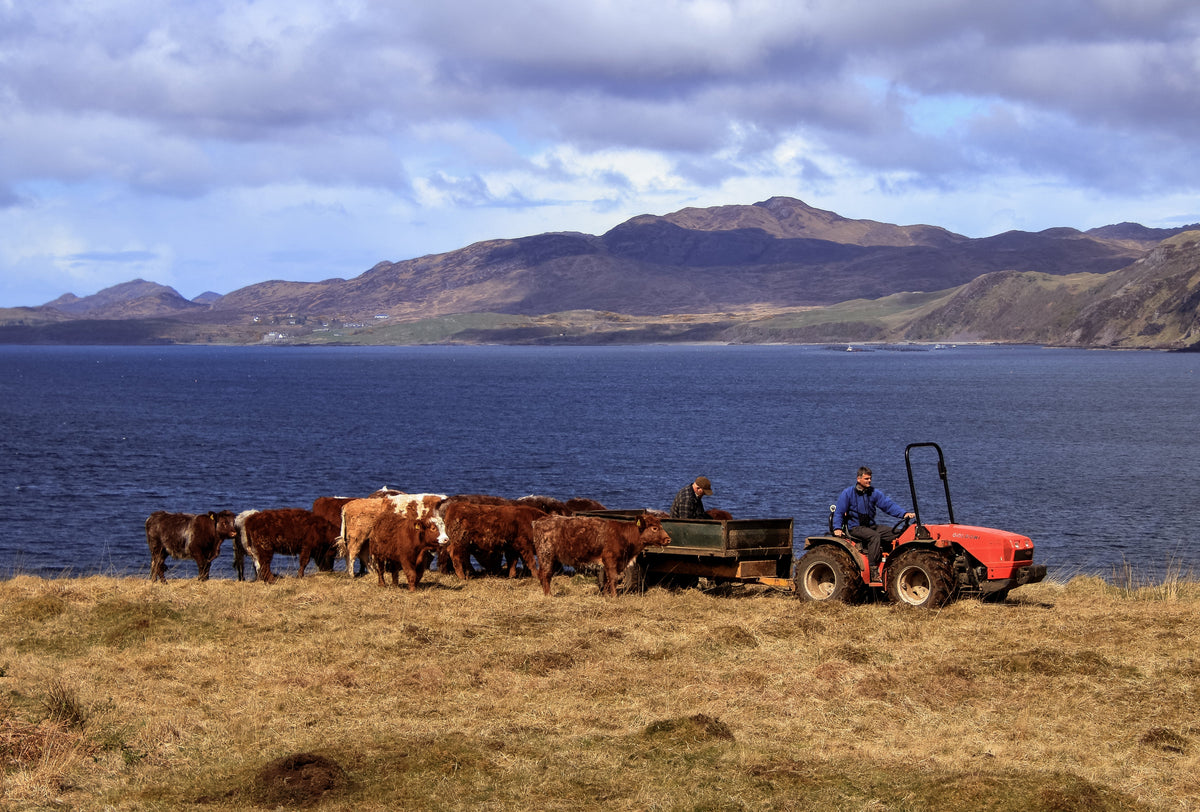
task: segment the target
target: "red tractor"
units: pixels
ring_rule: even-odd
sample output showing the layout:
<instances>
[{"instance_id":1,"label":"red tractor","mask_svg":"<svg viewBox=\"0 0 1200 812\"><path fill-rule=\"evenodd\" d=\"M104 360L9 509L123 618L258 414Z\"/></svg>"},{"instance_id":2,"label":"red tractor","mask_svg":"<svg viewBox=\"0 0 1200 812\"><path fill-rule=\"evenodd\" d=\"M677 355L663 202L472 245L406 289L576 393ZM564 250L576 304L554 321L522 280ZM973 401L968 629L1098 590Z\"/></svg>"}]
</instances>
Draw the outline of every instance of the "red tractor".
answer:
<instances>
[{"instance_id":1,"label":"red tractor","mask_svg":"<svg viewBox=\"0 0 1200 812\"><path fill-rule=\"evenodd\" d=\"M891 601L922 608L937 607L961 595L977 595L986 600L1003 601L1013 588L1045 579L1046 566L1033 564L1034 544L1028 537L1006 531L955 523L943 453L937 443L917 443L906 446L905 456L915 521L902 520L892 528L900 532L889 553L885 550L880 581L871 581L866 549L851 537L833 535L835 506L831 506L828 534L805 538L805 552L795 567L795 592L804 600L858 602L869 589L884 590ZM914 449L926 447L937 449L938 473L945 489L948 524L922 524L910 455Z\"/></svg>"}]
</instances>

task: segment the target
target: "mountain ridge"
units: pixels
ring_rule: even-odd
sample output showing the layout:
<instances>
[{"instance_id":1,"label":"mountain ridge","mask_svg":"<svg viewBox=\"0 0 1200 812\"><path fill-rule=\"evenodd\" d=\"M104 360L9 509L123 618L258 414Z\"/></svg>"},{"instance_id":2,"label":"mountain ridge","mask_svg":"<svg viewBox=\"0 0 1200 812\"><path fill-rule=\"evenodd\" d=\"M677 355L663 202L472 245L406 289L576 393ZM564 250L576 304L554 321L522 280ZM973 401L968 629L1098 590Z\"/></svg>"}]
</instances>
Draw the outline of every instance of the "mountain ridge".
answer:
<instances>
[{"instance_id":1,"label":"mountain ridge","mask_svg":"<svg viewBox=\"0 0 1200 812\"><path fill-rule=\"evenodd\" d=\"M1060 279L1123 273L1188 228L1154 229L1128 222L1082 231L1065 227L972 239L929 224L904 226L847 218L784 196L752 204L683 209L666 215L638 215L600 235L560 232L478 242L454 251L395 262L382 261L353 278L311 282L265 281L222 295L207 293L189 302L171 288L139 279L81 298L68 294L39 307L0 311L1 341L32 340L47 340L66 321L111 322L153 320L161 341L198 341L326 340L325 331L352 330L385 343L382 326L488 312L535 320L563 313L620 313L634 319L658 321L657 333L671 337L662 325L673 314L736 313L744 337L757 314L839 307L843 302L880 301L911 291L960 291L953 307L939 312L949 335L990 335L987 340L1062 343L1090 341L1119 346L1126 338L1109 329L1076 325L1061 336L1044 324L1034 331L1020 322L1042 323L1028 306L998 321L1008 332L998 336L985 325L966 326L967 314L995 319L1001 308L991 299L1040 286L1067 301ZM928 324L899 330L883 323L866 332L908 340L936 340ZM1140 338L1150 346L1156 334L1182 342L1188 331L1139 323ZM847 333L828 324L800 331L811 340L842 341ZM1084 318L1113 320L1113 311L1094 303L1092 310L1077 304ZM1102 287L1071 282L1085 298L1113 296ZM1177 272L1170 273L1174 285L1191 285ZM595 320L589 319L588 335L597 336Z\"/></svg>"}]
</instances>

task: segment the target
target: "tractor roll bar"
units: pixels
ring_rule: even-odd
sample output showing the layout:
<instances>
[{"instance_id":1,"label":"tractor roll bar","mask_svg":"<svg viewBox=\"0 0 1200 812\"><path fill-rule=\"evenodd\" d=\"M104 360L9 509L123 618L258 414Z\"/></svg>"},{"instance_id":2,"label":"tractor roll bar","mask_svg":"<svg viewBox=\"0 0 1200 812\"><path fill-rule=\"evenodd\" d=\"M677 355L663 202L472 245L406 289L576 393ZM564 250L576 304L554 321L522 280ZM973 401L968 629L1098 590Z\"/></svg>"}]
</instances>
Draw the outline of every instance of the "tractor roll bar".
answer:
<instances>
[{"instance_id":1,"label":"tractor roll bar","mask_svg":"<svg viewBox=\"0 0 1200 812\"><path fill-rule=\"evenodd\" d=\"M942 450L938 444L933 442L908 444L905 450L905 459L914 513L916 517L916 524L919 529L922 525L918 504L915 482L910 456L910 452L915 448L930 447L936 449L938 457L938 473L944 487L949 520L949 524L956 524L954 517L948 482L948 475Z\"/></svg>"}]
</instances>

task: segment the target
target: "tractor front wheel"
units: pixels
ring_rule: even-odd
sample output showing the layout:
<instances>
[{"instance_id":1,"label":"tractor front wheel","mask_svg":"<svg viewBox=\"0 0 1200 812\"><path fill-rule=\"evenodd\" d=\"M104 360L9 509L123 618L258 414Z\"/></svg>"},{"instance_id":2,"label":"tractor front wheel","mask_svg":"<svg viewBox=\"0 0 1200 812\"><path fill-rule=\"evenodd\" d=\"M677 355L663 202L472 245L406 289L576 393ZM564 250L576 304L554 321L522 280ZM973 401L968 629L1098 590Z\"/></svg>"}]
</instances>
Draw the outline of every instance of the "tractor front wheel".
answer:
<instances>
[{"instance_id":1,"label":"tractor front wheel","mask_svg":"<svg viewBox=\"0 0 1200 812\"><path fill-rule=\"evenodd\" d=\"M860 572L847 552L830 544L810 550L801 558L796 567L795 584L797 595L804 601L839 601L852 604L858 601L864 584Z\"/></svg>"},{"instance_id":2,"label":"tractor front wheel","mask_svg":"<svg viewBox=\"0 0 1200 812\"><path fill-rule=\"evenodd\" d=\"M894 556L887 566L887 591L891 601L919 608L933 608L943 605L954 596L954 580L950 561L946 556L929 550L918 550Z\"/></svg>"}]
</instances>

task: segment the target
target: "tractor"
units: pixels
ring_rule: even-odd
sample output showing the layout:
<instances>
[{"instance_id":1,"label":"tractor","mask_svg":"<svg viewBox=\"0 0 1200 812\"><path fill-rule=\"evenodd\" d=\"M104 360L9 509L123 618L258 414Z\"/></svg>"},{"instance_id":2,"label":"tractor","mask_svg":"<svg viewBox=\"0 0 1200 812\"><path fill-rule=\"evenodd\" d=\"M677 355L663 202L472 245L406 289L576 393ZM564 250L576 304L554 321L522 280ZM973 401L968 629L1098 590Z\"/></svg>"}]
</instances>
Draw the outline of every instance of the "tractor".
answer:
<instances>
[{"instance_id":1,"label":"tractor","mask_svg":"<svg viewBox=\"0 0 1200 812\"><path fill-rule=\"evenodd\" d=\"M910 443L904 453L915 519L898 521L892 528L899 533L890 551L885 551L879 579L872 582L865 547L848 535L834 536L834 505L830 509L828 534L805 538L805 552L796 565L794 575L796 593L802 600L856 602L872 591L883 591L891 601L914 607L934 608L961 596L975 595L984 600L1002 602L1013 588L1045 579L1046 566L1033 564L1034 544L1029 537L1002 530L964 525L955 522L943 452L938 443ZM949 523L927 525L922 522L912 464L912 451L921 448L934 448L937 453L938 474L944 486Z\"/></svg>"}]
</instances>

